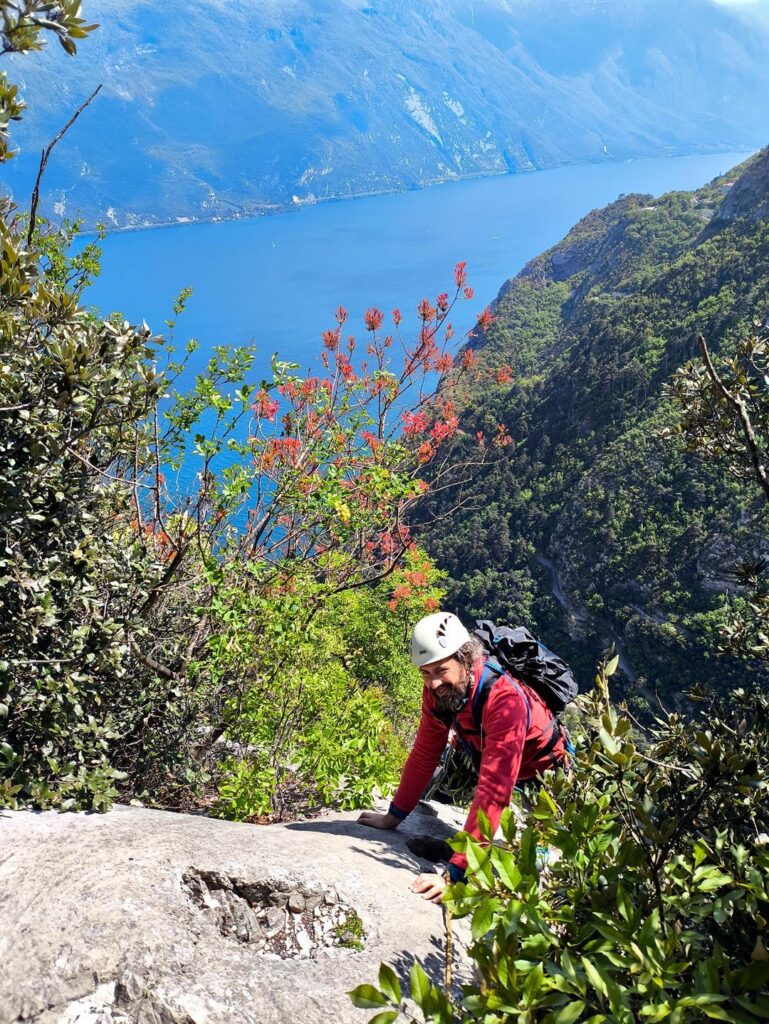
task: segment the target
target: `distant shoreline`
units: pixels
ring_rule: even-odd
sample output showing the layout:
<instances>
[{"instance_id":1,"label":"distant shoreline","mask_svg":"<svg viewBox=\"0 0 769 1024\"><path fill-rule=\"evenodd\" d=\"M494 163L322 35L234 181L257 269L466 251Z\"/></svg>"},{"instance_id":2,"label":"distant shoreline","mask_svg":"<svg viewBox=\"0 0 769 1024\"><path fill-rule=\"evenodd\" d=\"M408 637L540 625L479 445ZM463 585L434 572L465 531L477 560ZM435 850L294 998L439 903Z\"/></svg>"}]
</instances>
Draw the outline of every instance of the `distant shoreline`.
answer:
<instances>
[{"instance_id":1,"label":"distant shoreline","mask_svg":"<svg viewBox=\"0 0 769 1024\"><path fill-rule=\"evenodd\" d=\"M543 167L523 168L519 170L502 172L480 171L456 176L433 179L412 187L400 188L384 188L346 195L323 196L311 199L272 204L242 212L234 212L230 215L200 216L183 217L165 221L135 225L109 226L105 228L104 235L113 235L173 228L184 228L209 224L228 223L284 214L324 204L345 202L388 195L403 195L445 185L451 185L484 178L502 178L543 173L568 167L601 166L606 164L639 163L656 160L689 159L739 152L749 155L758 151L761 147L744 149L730 145L684 153L662 154L634 157L567 161ZM79 233L78 237L85 238L97 237L99 232L93 227Z\"/></svg>"}]
</instances>

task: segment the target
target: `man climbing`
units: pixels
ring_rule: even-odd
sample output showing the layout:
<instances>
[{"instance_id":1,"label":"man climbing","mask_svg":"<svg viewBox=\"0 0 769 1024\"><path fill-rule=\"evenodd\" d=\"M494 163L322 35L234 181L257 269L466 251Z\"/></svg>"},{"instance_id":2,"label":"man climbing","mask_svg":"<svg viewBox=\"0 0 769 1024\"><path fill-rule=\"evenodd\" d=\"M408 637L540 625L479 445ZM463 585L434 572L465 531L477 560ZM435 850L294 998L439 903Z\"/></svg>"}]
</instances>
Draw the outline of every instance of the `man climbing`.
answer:
<instances>
[{"instance_id":1,"label":"man climbing","mask_svg":"<svg viewBox=\"0 0 769 1024\"><path fill-rule=\"evenodd\" d=\"M542 696L530 686L514 678L489 656L478 638L470 635L456 615L439 611L420 620L413 631L410 659L420 670L424 682L421 719L412 750L404 766L399 786L387 812L363 811L357 821L368 826L383 829L396 829L421 799L441 761L451 730L453 735L451 751L465 751L478 768L477 783L464 830L480 839L476 816L482 809L496 831L503 809L509 804L514 786L536 779L543 771L563 764L567 754L567 737ZM437 874L420 874L410 888L432 902L440 902L446 882ZM453 853L448 868L451 881L463 880L467 862L465 855Z\"/></svg>"}]
</instances>

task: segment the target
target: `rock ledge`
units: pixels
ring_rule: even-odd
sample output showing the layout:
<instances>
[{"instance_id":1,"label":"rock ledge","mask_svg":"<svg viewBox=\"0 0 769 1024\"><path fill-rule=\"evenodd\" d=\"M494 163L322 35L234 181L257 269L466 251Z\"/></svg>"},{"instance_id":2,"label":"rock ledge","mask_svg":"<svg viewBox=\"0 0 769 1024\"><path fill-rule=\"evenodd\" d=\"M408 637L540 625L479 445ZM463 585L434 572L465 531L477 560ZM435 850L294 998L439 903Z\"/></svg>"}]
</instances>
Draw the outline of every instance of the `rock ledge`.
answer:
<instances>
[{"instance_id":1,"label":"rock ledge","mask_svg":"<svg viewBox=\"0 0 769 1024\"><path fill-rule=\"evenodd\" d=\"M354 814L342 813L285 825L253 826L135 807L117 807L106 815L0 812L0 1024L30 1021L49 1024L285 1024L331 1020L338 1024L365 1021L371 1012L354 1009L345 993L360 983L374 981L380 961L387 961L405 977L412 957L418 957L437 982L443 974L444 930L442 912L407 889L416 871L429 869L406 848L406 839L415 834L452 835L463 823L453 810L424 805L393 834L357 826Z\"/></svg>"}]
</instances>

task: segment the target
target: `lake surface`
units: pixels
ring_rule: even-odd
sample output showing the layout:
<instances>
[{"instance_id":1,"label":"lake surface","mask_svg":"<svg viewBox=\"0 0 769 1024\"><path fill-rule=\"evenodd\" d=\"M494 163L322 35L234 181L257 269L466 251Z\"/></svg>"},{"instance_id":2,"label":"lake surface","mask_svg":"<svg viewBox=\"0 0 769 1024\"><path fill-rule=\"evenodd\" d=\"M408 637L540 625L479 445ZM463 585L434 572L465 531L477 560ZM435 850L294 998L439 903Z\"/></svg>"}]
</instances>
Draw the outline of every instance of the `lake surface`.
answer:
<instances>
[{"instance_id":1,"label":"lake surface","mask_svg":"<svg viewBox=\"0 0 769 1024\"><path fill-rule=\"evenodd\" d=\"M182 226L111 235L105 239L102 275L85 296L105 314L116 309L133 321L145 319L154 331L162 333L174 296L187 286L195 291L175 330L178 343L195 336L202 344L194 359L202 366L212 344L256 344L258 353L253 380L267 373L272 352L308 368L321 348L320 333L334 324L333 312L340 303L350 311L349 329L363 335L362 315L368 306L402 309L405 329L416 327L416 305L422 297L453 289L453 264L465 259L475 299L462 304L453 320L459 334L471 328L476 314L495 297L501 285L534 256L563 237L570 227L590 210L631 192L659 193L698 187L746 158L746 152L715 155L574 166L528 174L468 180L411 192L322 204L249 220Z\"/></svg>"}]
</instances>

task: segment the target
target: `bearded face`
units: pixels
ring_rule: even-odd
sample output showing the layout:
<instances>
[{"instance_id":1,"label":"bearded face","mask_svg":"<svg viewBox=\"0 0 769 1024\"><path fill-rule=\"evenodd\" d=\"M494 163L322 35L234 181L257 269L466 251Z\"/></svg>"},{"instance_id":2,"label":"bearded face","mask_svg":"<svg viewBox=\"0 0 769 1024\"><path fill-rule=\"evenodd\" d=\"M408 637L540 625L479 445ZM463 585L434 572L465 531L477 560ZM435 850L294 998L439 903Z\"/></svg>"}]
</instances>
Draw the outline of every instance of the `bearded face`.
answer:
<instances>
[{"instance_id":1,"label":"bearded face","mask_svg":"<svg viewBox=\"0 0 769 1024\"><path fill-rule=\"evenodd\" d=\"M452 656L440 661L423 666L420 670L425 684L432 693L438 710L452 715L459 711L465 702L469 689L470 684L469 673L456 657Z\"/></svg>"},{"instance_id":2,"label":"bearded face","mask_svg":"<svg viewBox=\"0 0 769 1024\"><path fill-rule=\"evenodd\" d=\"M453 715L460 711L464 704L467 698L469 686L465 685L461 690L455 689L447 690L444 692L436 692L435 697L436 710L446 713Z\"/></svg>"}]
</instances>

